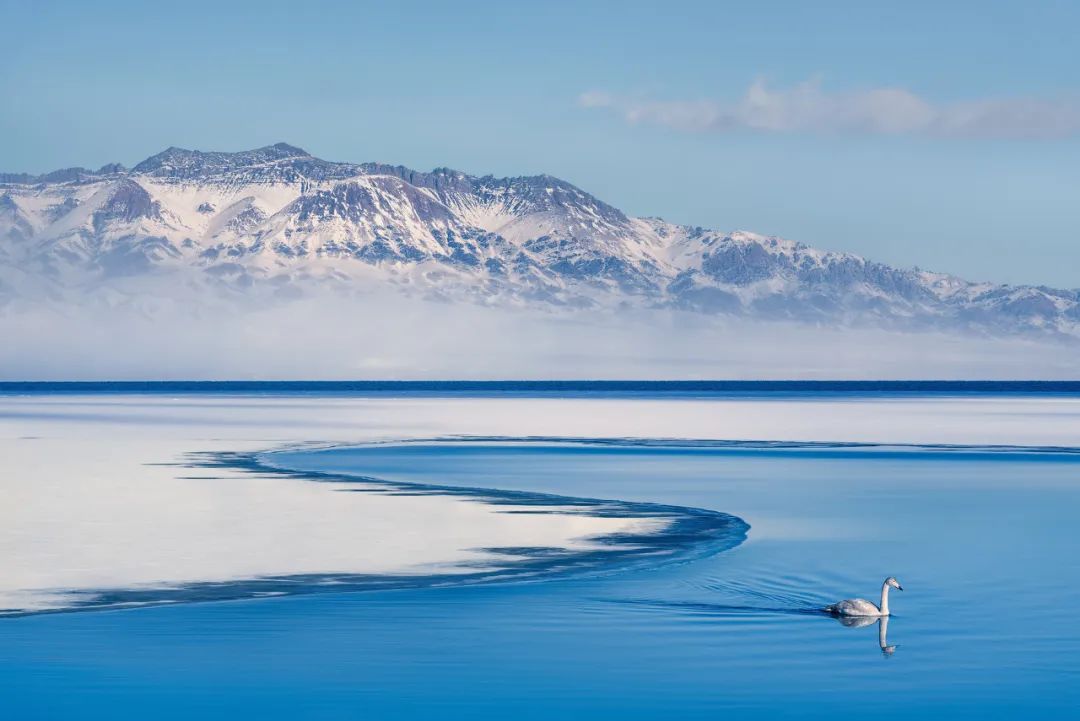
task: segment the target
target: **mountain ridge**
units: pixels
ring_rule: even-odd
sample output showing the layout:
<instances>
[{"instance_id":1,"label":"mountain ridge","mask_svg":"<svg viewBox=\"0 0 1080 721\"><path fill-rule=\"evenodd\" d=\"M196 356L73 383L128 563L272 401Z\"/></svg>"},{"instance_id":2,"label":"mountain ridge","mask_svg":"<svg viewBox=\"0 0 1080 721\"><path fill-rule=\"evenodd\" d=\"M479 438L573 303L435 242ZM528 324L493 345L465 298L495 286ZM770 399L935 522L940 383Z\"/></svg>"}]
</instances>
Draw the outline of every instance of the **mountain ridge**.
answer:
<instances>
[{"instance_id":1,"label":"mountain ridge","mask_svg":"<svg viewBox=\"0 0 1080 721\"><path fill-rule=\"evenodd\" d=\"M140 295L169 295L170 278L198 293L238 297L261 292L288 298L326 285L346 294L385 288L438 300L561 310L572 308L658 308L825 325L852 325L1080 339L1080 290L970 282L952 275L890 266L853 254L820 250L801 243L744 231L725 232L629 215L572 184L549 175L509 177L475 176L445 167L421 172L400 165L325 161L285 142L241 152L200 151L169 147L130 168L111 163L96 171L75 167L40 175L0 173L0 305L41 298L91 296L111 304Z\"/></svg>"}]
</instances>

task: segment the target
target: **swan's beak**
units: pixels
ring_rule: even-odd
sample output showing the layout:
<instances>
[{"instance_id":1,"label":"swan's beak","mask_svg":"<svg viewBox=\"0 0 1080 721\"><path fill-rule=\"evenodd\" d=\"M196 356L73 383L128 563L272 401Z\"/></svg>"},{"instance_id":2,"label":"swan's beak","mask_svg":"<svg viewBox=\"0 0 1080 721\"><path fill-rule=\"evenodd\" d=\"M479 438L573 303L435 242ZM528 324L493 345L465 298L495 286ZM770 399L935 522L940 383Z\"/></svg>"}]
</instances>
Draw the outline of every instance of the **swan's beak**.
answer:
<instances>
[{"instance_id":1,"label":"swan's beak","mask_svg":"<svg viewBox=\"0 0 1080 721\"><path fill-rule=\"evenodd\" d=\"M904 590L902 586L903 585L897 584L897 588L898 590L903 591Z\"/></svg>"}]
</instances>

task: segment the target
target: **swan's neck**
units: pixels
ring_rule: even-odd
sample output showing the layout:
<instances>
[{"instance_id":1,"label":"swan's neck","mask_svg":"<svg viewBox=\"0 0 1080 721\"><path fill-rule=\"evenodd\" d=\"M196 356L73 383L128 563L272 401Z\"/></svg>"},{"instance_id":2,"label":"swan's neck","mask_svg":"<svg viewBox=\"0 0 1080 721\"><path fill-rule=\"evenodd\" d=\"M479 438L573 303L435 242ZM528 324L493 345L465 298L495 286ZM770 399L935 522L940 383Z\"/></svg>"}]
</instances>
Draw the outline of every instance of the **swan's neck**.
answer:
<instances>
[{"instance_id":1,"label":"swan's neck","mask_svg":"<svg viewBox=\"0 0 1080 721\"><path fill-rule=\"evenodd\" d=\"M888 597L890 588L888 584L884 583L882 587L880 605L880 611L883 616L889 616Z\"/></svg>"}]
</instances>

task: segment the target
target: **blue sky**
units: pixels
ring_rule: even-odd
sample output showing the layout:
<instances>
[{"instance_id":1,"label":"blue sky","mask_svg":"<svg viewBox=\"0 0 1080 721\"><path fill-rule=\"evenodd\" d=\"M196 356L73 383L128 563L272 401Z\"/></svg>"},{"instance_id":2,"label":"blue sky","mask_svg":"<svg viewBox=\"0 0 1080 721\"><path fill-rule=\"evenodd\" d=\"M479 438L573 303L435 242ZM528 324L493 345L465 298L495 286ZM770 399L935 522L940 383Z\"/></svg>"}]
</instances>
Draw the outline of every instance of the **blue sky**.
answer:
<instances>
[{"instance_id":1,"label":"blue sky","mask_svg":"<svg viewBox=\"0 0 1080 721\"><path fill-rule=\"evenodd\" d=\"M444 165L479 174L515 175L546 172L566 179L630 213L723 229L750 229L898 264L947 271L974 279L1080 287L1080 55L1073 38L1080 21L1080 3L705 3L531 3L190 2L175 3L0 1L0 170L38 172L71 165L132 164L170 145L234 151L286 140L326 159L401 163L421 170Z\"/></svg>"}]
</instances>

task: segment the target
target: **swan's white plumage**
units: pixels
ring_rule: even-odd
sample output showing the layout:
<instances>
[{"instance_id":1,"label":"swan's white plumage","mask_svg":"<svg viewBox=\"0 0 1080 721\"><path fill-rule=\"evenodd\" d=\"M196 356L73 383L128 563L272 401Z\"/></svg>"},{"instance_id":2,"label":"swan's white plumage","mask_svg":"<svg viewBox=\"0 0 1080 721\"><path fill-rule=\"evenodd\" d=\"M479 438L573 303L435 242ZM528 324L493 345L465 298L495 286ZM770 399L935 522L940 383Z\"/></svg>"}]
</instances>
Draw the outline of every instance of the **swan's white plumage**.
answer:
<instances>
[{"instance_id":1,"label":"swan's white plumage","mask_svg":"<svg viewBox=\"0 0 1080 721\"><path fill-rule=\"evenodd\" d=\"M825 608L827 612L839 615L848 616L879 616L883 615L879 607L871 602L864 599L847 599L834 604L830 605Z\"/></svg>"},{"instance_id":2,"label":"swan's white plumage","mask_svg":"<svg viewBox=\"0 0 1080 721\"><path fill-rule=\"evenodd\" d=\"M864 599L846 599L825 607L826 612L840 616L867 617L886 617L890 615L888 603L888 595L890 587L903 591L902 587L895 577L887 577L882 586L880 606Z\"/></svg>"}]
</instances>

